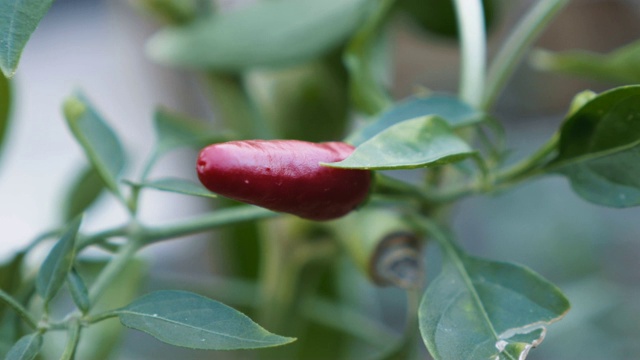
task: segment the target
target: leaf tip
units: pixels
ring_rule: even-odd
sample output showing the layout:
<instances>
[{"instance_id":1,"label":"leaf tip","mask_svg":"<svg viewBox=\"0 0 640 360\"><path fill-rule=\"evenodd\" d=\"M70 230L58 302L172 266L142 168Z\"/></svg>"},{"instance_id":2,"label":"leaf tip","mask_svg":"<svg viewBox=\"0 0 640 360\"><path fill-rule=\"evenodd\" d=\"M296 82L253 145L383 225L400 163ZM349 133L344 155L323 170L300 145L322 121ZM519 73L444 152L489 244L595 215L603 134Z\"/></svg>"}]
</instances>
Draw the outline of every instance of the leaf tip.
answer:
<instances>
[{"instance_id":1,"label":"leaf tip","mask_svg":"<svg viewBox=\"0 0 640 360\"><path fill-rule=\"evenodd\" d=\"M76 96L68 97L64 102L63 107L63 112L66 119L70 122L76 122L79 118L83 116L87 109L86 105Z\"/></svg>"}]
</instances>

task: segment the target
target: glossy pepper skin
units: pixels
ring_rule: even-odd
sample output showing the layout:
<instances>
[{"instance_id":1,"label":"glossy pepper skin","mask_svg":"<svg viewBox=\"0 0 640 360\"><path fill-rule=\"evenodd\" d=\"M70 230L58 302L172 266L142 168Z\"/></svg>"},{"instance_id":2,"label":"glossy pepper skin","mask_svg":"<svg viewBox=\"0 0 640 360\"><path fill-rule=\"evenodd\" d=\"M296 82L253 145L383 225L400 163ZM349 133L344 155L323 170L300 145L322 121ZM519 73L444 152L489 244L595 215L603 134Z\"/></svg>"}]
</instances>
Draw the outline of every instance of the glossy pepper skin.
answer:
<instances>
[{"instance_id":1,"label":"glossy pepper skin","mask_svg":"<svg viewBox=\"0 0 640 360\"><path fill-rule=\"evenodd\" d=\"M352 153L354 148L346 143L336 142L315 143L293 140L244 140L210 145L201 151L197 163L197 173L203 185L210 190L223 196L276 211L289 213L311 220L328 220L340 217L350 212L366 199L371 181L371 171L331 168L318 165L322 162L332 162L341 161Z\"/></svg>"}]
</instances>

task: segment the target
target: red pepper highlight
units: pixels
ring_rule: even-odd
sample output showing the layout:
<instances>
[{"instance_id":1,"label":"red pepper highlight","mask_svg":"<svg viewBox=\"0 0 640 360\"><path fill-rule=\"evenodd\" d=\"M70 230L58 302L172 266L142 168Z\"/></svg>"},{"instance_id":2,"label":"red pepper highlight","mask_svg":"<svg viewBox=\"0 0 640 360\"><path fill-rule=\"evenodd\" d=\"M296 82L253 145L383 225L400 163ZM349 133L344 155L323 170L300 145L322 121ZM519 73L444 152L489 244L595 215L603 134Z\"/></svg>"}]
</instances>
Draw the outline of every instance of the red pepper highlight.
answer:
<instances>
[{"instance_id":1,"label":"red pepper highlight","mask_svg":"<svg viewBox=\"0 0 640 360\"><path fill-rule=\"evenodd\" d=\"M197 163L198 176L203 185L211 191L229 198L263 207L271 210L293 214L303 218L314 220L330 220L346 215L364 201L368 194L371 180L371 172L366 170L341 169L319 166L319 162L335 162L343 160L355 150L351 145L340 142L315 143L293 140L244 140L210 145L201 151Z\"/></svg>"}]
</instances>

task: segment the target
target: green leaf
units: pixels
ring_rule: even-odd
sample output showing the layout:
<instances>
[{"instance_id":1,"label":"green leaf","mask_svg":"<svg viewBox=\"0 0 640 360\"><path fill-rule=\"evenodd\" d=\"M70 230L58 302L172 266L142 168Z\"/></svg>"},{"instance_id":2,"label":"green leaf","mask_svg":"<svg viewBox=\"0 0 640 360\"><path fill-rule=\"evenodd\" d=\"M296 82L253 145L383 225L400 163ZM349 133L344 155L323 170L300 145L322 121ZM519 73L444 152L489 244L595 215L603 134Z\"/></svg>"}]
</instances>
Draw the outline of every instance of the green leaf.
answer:
<instances>
[{"instance_id":1,"label":"green leaf","mask_svg":"<svg viewBox=\"0 0 640 360\"><path fill-rule=\"evenodd\" d=\"M390 127L363 143L347 158L343 161L324 165L342 168L369 169L380 170L407 169L434 166L459 161L475 153L462 139L455 135L450 125L442 118L435 116L424 116L399 123Z\"/></svg>"},{"instance_id":2,"label":"green leaf","mask_svg":"<svg viewBox=\"0 0 640 360\"><path fill-rule=\"evenodd\" d=\"M151 57L161 62L184 67L237 71L252 67L269 67L291 65L312 59L336 47L350 35L363 19L372 3L367 0L282 0L278 1L262 1L242 9L226 13L219 13L205 20L192 22L187 26L162 30L149 41L147 49Z\"/></svg>"},{"instance_id":3,"label":"green leaf","mask_svg":"<svg viewBox=\"0 0 640 360\"><path fill-rule=\"evenodd\" d=\"M86 98L82 94L78 94L67 99L64 104L64 113L68 124L73 134L82 147L88 159L99 174L107 187L115 194L122 199L118 186L118 178L125 165L125 154L121 144L118 138L114 132L105 122Z\"/></svg>"},{"instance_id":4,"label":"green leaf","mask_svg":"<svg viewBox=\"0 0 640 360\"><path fill-rule=\"evenodd\" d=\"M221 303L190 292L168 291L157 291L142 297L120 310L118 315L123 325L145 332L155 337L159 340L173 345L195 349L220 350L247 349L270 347L287 344L296 339L284 337L270 333L255 323L245 315Z\"/></svg>"},{"instance_id":5,"label":"green leaf","mask_svg":"<svg viewBox=\"0 0 640 360\"><path fill-rule=\"evenodd\" d=\"M376 8L374 12L356 33L349 43L344 54L344 62L350 77L350 91L352 100L356 107L369 114L376 114L386 108L391 104L391 100L377 74L373 65L373 54L375 46L380 44L378 44L380 34L390 12L395 0L383 0L377 1Z\"/></svg>"},{"instance_id":6,"label":"green leaf","mask_svg":"<svg viewBox=\"0 0 640 360\"><path fill-rule=\"evenodd\" d=\"M164 178L150 181L141 184L128 181L125 182L132 186L142 188L150 188L158 190L182 194L204 197L211 198L217 197L218 196L208 190L201 185L185 179L175 178Z\"/></svg>"},{"instance_id":7,"label":"green leaf","mask_svg":"<svg viewBox=\"0 0 640 360\"><path fill-rule=\"evenodd\" d=\"M629 84L640 83L640 40L613 51L608 54L598 54L579 50L575 50L559 53L554 53L542 50L538 50L532 54L532 63L538 68L542 70L564 73L597 80L601 81L614 82L622 84Z\"/></svg>"},{"instance_id":8,"label":"green leaf","mask_svg":"<svg viewBox=\"0 0 640 360\"><path fill-rule=\"evenodd\" d=\"M85 314L90 310L91 306L86 286L84 282L76 270L77 269L72 268L67 277L67 283L74 302L79 309Z\"/></svg>"},{"instance_id":9,"label":"green leaf","mask_svg":"<svg viewBox=\"0 0 640 360\"><path fill-rule=\"evenodd\" d=\"M229 134L217 132L210 126L202 121L198 121L170 111L164 108L158 108L154 115L154 126L156 134L157 150L160 154L182 147L192 147L198 149L213 143L229 140L230 138Z\"/></svg>"},{"instance_id":10,"label":"green leaf","mask_svg":"<svg viewBox=\"0 0 640 360\"><path fill-rule=\"evenodd\" d=\"M396 104L385 112L378 118L349 137L347 141L357 146L368 140L382 131L398 123L421 116L436 115L443 118L453 127L461 127L482 121L484 117L483 113L473 108L455 97L440 94L424 97L412 97Z\"/></svg>"},{"instance_id":11,"label":"green leaf","mask_svg":"<svg viewBox=\"0 0 640 360\"><path fill-rule=\"evenodd\" d=\"M6 77L12 77L15 73L22 52L31 35L35 30L43 16L45 15L53 2L53 0L0 0L0 68Z\"/></svg>"},{"instance_id":12,"label":"green leaf","mask_svg":"<svg viewBox=\"0 0 640 360\"><path fill-rule=\"evenodd\" d=\"M19 252L9 261L0 265L0 288L8 294L13 295L19 288L22 277L22 264L25 256L25 252ZM5 310L7 306L4 302L0 302L0 319L2 319Z\"/></svg>"},{"instance_id":13,"label":"green leaf","mask_svg":"<svg viewBox=\"0 0 640 360\"><path fill-rule=\"evenodd\" d=\"M100 175L91 165L82 170L78 177L73 181L66 194L62 213L63 213L63 222L69 222L77 216L81 214L91 206L98 198L104 189L105 188L105 184Z\"/></svg>"},{"instance_id":14,"label":"green leaf","mask_svg":"<svg viewBox=\"0 0 640 360\"><path fill-rule=\"evenodd\" d=\"M71 269L75 255L75 241L81 222L81 218L79 217L69 224L69 225L60 239L52 249L43 263L38 273L36 281L36 289L39 295L43 298L45 305L53 298L64 283Z\"/></svg>"},{"instance_id":15,"label":"green leaf","mask_svg":"<svg viewBox=\"0 0 640 360\"><path fill-rule=\"evenodd\" d=\"M447 252L441 274L432 281L425 293L419 308L420 331L430 353L437 360L514 359L525 359L530 348L538 345L543 339L547 325L562 318L571 306L559 289L529 269L515 264L490 261L469 256L456 249Z\"/></svg>"},{"instance_id":16,"label":"green leaf","mask_svg":"<svg viewBox=\"0 0 640 360\"><path fill-rule=\"evenodd\" d=\"M567 118L561 129L558 156L545 168L549 171L556 171L568 177L575 192L586 200L600 205L619 208L640 205L640 179L636 176L640 171L640 86L629 86L614 89L603 93L590 100Z\"/></svg>"},{"instance_id":17,"label":"green leaf","mask_svg":"<svg viewBox=\"0 0 640 360\"><path fill-rule=\"evenodd\" d=\"M0 155L2 149L5 137L9 124L10 117L11 113L12 95L11 88L9 81L4 76L0 74Z\"/></svg>"},{"instance_id":18,"label":"green leaf","mask_svg":"<svg viewBox=\"0 0 640 360\"><path fill-rule=\"evenodd\" d=\"M33 333L22 337L10 350L7 354L6 360L30 360L35 358L39 352L42 345L42 335L39 333Z\"/></svg>"}]
</instances>

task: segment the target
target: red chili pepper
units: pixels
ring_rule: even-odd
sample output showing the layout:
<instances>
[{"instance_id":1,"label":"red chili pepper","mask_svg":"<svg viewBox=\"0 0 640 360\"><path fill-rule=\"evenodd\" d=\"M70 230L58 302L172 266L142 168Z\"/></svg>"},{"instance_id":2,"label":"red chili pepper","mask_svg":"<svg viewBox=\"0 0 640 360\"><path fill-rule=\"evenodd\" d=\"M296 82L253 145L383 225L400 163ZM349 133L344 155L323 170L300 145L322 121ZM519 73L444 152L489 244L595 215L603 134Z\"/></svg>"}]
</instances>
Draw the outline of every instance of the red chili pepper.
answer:
<instances>
[{"instance_id":1,"label":"red chili pepper","mask_svg":"<svg viewBox=\"0 0 640 360\"><path fill-rule=\"evenodd\" d=\"M331 168L318 165L322 162L334 162L343 160L353 152L354 148L346 143L337 142L315 143L293 140L247 140L229 142L211 145L202 150L197 161L197 170L200 181L208 189L223 196L276 211L289 213L312 220L328 220L340 217L348 213L364 201L368 193L371 180L371 171Z\"/></svg>"}]
</instances>

